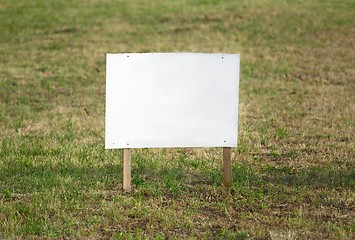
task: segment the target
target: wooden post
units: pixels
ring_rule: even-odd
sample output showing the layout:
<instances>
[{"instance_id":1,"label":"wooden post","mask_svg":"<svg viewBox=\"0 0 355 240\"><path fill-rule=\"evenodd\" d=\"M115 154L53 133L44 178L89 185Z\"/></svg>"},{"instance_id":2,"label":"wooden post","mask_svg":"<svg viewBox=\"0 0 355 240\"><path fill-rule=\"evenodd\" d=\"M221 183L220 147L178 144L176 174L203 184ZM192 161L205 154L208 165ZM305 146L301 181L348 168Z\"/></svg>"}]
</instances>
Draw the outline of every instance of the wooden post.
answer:
<instances>
[{"instance_id":1,"label":"wooden post","mask_svg":"<svg viewBox=\"0 0 355 240\"><path fill-rule=\"evenodd\" d=\"M123 189L125 192L129 192L131 189L131 149L129 148L125 149L124 148L123 157Z\"/></svg>"},{"instance_id":2,"label":"wooden post","mask_svg":"<svg viewBox=\"0 0 355 240\"><path fill-rule=\"evenodd\" d=\"M230 189L232 180L232 162L231 158L232 148L228 147L223 147L223 161L224 179L224 186L227 191Z\"/></svg>"}]
</instances>

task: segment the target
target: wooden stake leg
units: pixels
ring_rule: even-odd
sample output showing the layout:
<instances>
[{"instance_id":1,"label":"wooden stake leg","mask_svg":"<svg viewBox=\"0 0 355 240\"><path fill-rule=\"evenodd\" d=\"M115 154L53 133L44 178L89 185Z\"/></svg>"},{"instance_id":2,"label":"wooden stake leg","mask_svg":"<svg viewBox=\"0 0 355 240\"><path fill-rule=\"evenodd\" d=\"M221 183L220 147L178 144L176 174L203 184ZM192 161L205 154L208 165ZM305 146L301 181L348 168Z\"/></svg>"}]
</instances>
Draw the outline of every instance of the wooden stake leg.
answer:
<instances>
[{"instance_id":1,"label":"wooden stake leg","mask_svg":"<svg viewBox=\"0 0 355 240\"><path fill-rule=\"evenodd\" d=\"M131 149L124 149L123 158L123 190L127 192L129 192L131 189Z\"/></svg>"},{"instance_id":2,"label":"wooden stake leg","mask_svg":"<svg viewBox=\"0 0 355 240\"><path fill-rule=\"evenodd\" d=\"M232 178L232 163L231 156L232 148L228 147L223 147L223 161L224 179L224 186L228 192L231 186Z\"/></svg>"}]
</instances>

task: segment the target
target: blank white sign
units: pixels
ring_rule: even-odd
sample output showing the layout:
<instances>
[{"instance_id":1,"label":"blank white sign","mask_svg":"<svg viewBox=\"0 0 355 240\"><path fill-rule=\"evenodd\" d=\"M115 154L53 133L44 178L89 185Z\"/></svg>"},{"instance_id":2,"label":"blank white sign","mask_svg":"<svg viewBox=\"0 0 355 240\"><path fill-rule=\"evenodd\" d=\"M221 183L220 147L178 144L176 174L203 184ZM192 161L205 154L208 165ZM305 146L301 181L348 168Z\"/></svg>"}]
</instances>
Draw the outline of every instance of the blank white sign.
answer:
<instances>
[{"instance_id":1,"label":"blank white sign","mask_svg":"<svg viewBox=\"0 0 355 240\"><path fill-rule=\"evenodd\" d=\"M106 130L105 145L106 149L121 148L151 148L174 147L235 147L237 143L238 119L239 73L240 54L163 53L133 53L128 54L106 54Z\"/></svg>"}]
</instances>

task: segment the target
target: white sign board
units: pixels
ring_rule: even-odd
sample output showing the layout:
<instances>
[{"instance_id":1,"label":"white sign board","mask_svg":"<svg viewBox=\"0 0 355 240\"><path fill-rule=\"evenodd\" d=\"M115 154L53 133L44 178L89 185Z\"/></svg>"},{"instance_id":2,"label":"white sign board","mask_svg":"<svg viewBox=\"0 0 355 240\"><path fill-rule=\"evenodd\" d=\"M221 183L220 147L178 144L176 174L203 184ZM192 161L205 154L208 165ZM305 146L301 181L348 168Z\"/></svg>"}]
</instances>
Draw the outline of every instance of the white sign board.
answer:
<instances>
[{"instance_id":1,"label":"white sign board","mask_svg":"<svg viewBox=\"0 0 355 240\"><path fill-rule=\"evenodd\" d=\"M105 145L106 149L121 148L151 148L174 147L235 147L237 143L238 119L239 71L240 54L161 53L132 53L128 54L106 54L106 130Z\"/></svg>"}]
</instances>

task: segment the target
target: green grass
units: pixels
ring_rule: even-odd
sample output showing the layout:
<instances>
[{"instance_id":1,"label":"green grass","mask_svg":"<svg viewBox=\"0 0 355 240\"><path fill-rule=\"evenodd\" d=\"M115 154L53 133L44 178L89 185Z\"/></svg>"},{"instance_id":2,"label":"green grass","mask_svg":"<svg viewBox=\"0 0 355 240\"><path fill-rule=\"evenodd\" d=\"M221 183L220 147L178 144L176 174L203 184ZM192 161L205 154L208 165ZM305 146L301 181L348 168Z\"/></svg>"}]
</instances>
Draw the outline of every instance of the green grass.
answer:
<instances>
[{"instance_id":1,"label":"green grass","mask_svg":"<svg viewBox=\"0 0 355 240\"><path fill-rule=\"evenodd\" d=\"M305 1L264 0L246 1L187 0L167 1L43 1L0 1L0 239L74 238L150 239L353 239L355 232L355 137L355 93L354 49L355 29L353 1ZM105 52L186 52L224 52L241 54L239 143L233 154L233 186L229 196L223 195L221 149L215 148L193 149L141 149L133 151L132 168L133 192L122 193L122 151L104 151L105 71Z\"/></svg>"}]
</instances>

